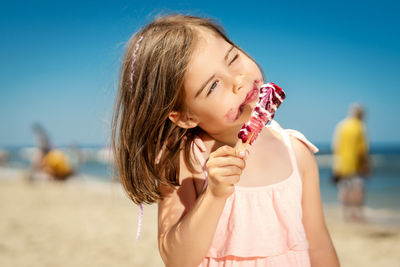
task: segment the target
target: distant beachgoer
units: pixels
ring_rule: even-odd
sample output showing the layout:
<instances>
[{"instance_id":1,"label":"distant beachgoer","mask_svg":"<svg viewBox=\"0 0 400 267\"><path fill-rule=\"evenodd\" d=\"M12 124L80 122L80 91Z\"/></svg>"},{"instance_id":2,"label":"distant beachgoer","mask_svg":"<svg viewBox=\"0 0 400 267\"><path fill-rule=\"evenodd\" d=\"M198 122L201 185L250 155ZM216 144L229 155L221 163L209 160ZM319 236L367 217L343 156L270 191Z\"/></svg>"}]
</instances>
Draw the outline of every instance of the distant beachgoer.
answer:
<instances>
[{"instance_id":1,"label":"distant beachgoer","mask_svg":"<svg viewBox=\"0 0 400 267\"><path fill-rule=\"evenodd\" d=\"M50 175L54 180L64 180L68 178L69 176L73 174L73 169L68 157L67 156L63 151L55 149L52 149L43 157L41 165L41 169L46 173Z\"/></svg>"},{"instance_id":2,"label":"distant beachgoer","mask_svg":"<svg viewBox=\"0 0 400 267\"><path fill-rule=\"evenodd\" d=\"M31 168L31 172L29 176L29 180L32 180L36 172L44 172L48 178L56 180L64 180L68 178L74 172L69 160L66 154L62 151L57 149L53 149L49 138L44 128L40 124L36 123L32 126L32 130L35 136L36 140L37 151L35 153L32 158Z\"/></svg>"},{"instance_id":3,"label":"distant beachgoer","mask_svg":"<svg viewBox=\"0 0 400 267\"><path fill-rule=\"evenodd\" d=\"M333 171L334 178L338 185L338 199L342 206L344 218L350 221L364 221L363 209L364 199L364 183L365 177L369 174L370 170L368 155L369 148L366 133L366 128L363 122L364 114L364 110L360 104L355 103L350 106L349 112L349 116L338 124L335 130L333 142L332 146L334 154Z\"/></svg>"},{"instance_id":4,"label":"distant beachgoer","mask_svg":"<svg viewBox=\"0 0 400 267\"><path fill-rule=\"evenodd\" d=\"M0 149L0 166L2 165L8 160L9 156L8 152L4 150Z\"/></svg>"},{"instance_id":5,"label":"distant beachgoer","mask_svg":"<svg viewBox=\"0 0 400 267\"><path fill-rule=\"evenodd\" d=\"M36 141L36 145L40 152L42 157L49 152L52 146L50 142L50 140L47 133L41 124L37 123L36 123L32 125L32 130L34 134Z\"/></svg>"}]
</instances>

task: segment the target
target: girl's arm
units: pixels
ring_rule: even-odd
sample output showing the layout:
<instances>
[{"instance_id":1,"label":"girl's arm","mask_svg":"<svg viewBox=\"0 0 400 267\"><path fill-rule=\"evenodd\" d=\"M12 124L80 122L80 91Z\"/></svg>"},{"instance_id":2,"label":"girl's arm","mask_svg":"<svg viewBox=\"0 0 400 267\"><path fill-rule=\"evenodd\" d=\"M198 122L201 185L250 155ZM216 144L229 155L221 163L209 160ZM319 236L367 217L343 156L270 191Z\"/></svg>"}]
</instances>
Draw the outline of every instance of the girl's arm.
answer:
<instances>
[{"instance_id":1,"label":"girl's arm","mask_svg":"<svg viewBox=\"0 0 400 267\"><path fill-rule=\"evenodd\" d=\"M307 238L309 243L309 252L312 266L320 266L327 267L340 266L339 261L330 236L325 223L319 187L319 177L318 166L314 156L305 144L296 138L292 138L293 143L299 168L302 175L303 185L302 201L303 221Z\"/></svg>"},{"instance_id":2,"label":"girl's arm","mask_svg":"<svg viewBox=\"0 0 400 267\"><path fill-rule=\"evenodd\" d=\"M183 266L187 267L198 266L206 254L211 243L227 198L233 191L233 185L239 181L241 172L244 167L244 160L236 157L234 149L229 147L222 147L212 153L207 163L207 167L209 178L207 190L197 198L194 182L196 178L188 171L186 167L181 167L180 180L181 186L175 189L168 188L164 186L160 188L163 198L159 203L158 225L159 225L158 239L160 254L166 266ZM181 158L181 166L186 166L182 157Z\"/></svg>"}]
</instances>

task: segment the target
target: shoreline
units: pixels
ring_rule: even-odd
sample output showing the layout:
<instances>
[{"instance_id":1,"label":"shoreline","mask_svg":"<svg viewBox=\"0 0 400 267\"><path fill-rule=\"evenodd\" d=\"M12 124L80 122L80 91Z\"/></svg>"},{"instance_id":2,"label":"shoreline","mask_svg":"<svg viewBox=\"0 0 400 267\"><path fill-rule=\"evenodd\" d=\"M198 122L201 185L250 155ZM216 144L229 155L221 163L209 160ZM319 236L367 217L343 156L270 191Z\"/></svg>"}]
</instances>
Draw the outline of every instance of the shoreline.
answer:
<instances>
[{"instance_id":1,"label":"shoreline","mask_svg":"<svg viewBox=\"0 0 400 267\"><path fill-rule=\"evenodd\" d=\"M100 177L95 175L79 173L62 182L68 184L72 183L81 184L81 183L94 186L99 185L103 185L114 184L116 183L110 179L112 178L107 179L104 177ZM28 173L28 169L23 167L5 166L0 166L0 182L4 180L24 180ZM374 213L385 218L393 214L395 220L400 224L400 205L397 210L391 206L386 207L382 208L375 205L371 206L366 203L364 207L366 214L373 217ZM331 201L323 201L323 206L329 208L333 208L340 209L340 204L336 201L329 200ZM368 198L369 194L370 193L366 192L367 202ZM38 181L42 181L41 177Z\"/></svg>"},{"instance_id":2,"label":"shoreline","mask_svg":"<svg viewBox=\"0 0 400 267\"><path fill-rule=\"evenodd\" d=\"M41 180L29 184L24 178L24 171L0 167L0 208L3 218L0 222L0 262L2 266L118 266L153 267L164 266L158 252L157 243L157 205L145 205L141 235L138 242L135 240L138 222L139 208L129 200L119 183L96 181L88 177L72 179L65 182L56 182ZM384 218L383 222L379 220L373 220L366 223L347 223L342 220L339 206L324 203L323 207L328 228L341 262L341 266L390 266L397 266L400 261L400 224L386 222L385 216L392 216L393 212L366 208L367 218ZM400 216L399 212L393 213Z\"/></svg>"}]
</instances>

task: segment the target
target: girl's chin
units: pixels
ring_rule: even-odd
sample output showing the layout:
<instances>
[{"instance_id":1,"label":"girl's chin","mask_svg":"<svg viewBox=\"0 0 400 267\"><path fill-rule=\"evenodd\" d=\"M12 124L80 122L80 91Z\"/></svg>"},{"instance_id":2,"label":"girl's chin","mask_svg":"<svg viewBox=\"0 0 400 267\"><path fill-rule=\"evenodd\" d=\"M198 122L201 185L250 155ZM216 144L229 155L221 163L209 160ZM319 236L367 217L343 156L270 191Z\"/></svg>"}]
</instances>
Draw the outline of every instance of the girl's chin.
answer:
<instances>
[{"instance_id":1,"label":"girl's chin","mask_svg":"<svg viewBox=\"0 0 400 267\"><path fill-rule=\"evenodd\" d=\"M226 119L228 123L234 123L243 122L243 123L250 119L251 111L252 113L253 108L251 104L247 104L242 106L241 106L237 109L232 109L227 112L225 116L225 120Z\"/></svg>"}]
</instances>

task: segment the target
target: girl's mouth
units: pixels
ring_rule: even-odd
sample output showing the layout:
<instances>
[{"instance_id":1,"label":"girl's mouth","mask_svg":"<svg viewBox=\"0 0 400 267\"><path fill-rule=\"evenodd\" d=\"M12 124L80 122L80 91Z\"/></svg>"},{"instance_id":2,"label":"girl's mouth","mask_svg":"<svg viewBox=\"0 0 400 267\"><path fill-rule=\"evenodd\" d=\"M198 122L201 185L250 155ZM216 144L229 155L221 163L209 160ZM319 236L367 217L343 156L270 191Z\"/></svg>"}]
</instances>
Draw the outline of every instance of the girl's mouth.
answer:
<instances>
[{"instance_id":1,"label":"girl's mouth","mask_svg":"<svg viewBox=\"0 0 400 267\"><path fill-rule=\"evenodd\" d=\"M247 93L245 100L243 102L239 108L251 102L258 97L259 93L259 90L255 82L253 88L253 89Z\"/></svg>"},{"instance_id":2,"label":"girl's mouth","mask_svg":"<svg viewBox=\"0 0 400 267\"><path fill-rule=\"evenodd\" d=\"M248 92L242 104L236 110L232 109L231 108L225 116L231 122L233 122L237 120L243 112L244 109L246 105L252 102L257 98L259 94L259 90L257 86L257 83L255 82L252 90Z\"/></svg>"},{"instance_id":3,"label":"girl's mouth","mask_svg":"<svg viewBox=\"0 0 400 267\"><path fill-rule=\"evenodd\" d=\"M238 111L237 118L243 111L244 107L248 104L252 102L257 98L259 94L259 90L256 83L254 83L253 89L247 93L247 94L243 103L239 106Z\"/></svg>"}]
</instances>

